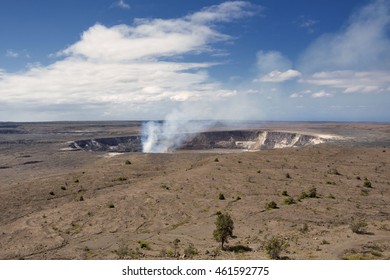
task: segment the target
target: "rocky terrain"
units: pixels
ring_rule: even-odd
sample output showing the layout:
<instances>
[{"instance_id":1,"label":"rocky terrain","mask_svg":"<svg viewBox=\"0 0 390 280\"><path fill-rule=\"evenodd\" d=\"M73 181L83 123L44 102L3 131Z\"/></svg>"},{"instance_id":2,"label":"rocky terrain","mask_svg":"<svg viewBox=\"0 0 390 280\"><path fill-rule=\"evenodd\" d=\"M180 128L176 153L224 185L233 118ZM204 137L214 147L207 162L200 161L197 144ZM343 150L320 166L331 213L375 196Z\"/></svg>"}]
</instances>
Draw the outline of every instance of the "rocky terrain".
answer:
<instances>
[{"instance_id":1,"label":"rocky terrain","mask_svg":"<svg viewBox=\"0 0 390 280\"><path fill-rule=\"evenodd\" d=\"M0 259L170 259L183 258L206 259L268 259L267 242L276 236L286 244L278 257L288 259L390 259L390 124L320 123L245 123L245 129L218 127L197 136L186 142L180 151L161 154L145 154L140 152L140 123L136 122L84 123L0 123ZM212 236L219 213L229 213L234 222L234 235L222 251ZM243 150L258 150L249 153Z\"/></svg>"}]
</instances>

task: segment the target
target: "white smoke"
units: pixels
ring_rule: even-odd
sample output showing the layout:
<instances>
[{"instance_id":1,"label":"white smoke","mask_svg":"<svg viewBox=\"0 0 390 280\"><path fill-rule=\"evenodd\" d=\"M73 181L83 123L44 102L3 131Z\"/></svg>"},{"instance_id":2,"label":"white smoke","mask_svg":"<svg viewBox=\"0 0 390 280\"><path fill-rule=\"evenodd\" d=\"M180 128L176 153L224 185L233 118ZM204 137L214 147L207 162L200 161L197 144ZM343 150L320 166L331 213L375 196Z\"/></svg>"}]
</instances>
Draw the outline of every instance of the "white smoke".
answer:
<instances>
[{"instance_id":1,"label":"white smoke","mask_svg":"<svg viewBox=\"0 0 390 280\"><path fill-rule=\"evenodd\" d=\"M162 153L171 152L181 147L184 142L191 139L201 132L213 125L214 121L194 120L189 119L187 115L180 111L175 111L168 115L164 121L150 121L144 124L142 130L142 144L143 152L148 153Z\"/></svg>"},{"instance_id":2,"label":"white smoke","mask_svg":"<svg viewBox=\"0 0 390 280\"><path fill-rule=\"evenodd\" d=\"M176 108L171 111L164 119L164 121L150 121L143 124L142 131L142 148L144 153L163 153L170 152L182 147L183 143L192 139L198 134L211 129L219 129L223 127L238 128L242 128L246 125L238 121L253 120L261 118L262 114L260 109L253 101L245 95L233 95L225 97L219 97L214 100L189 101L183 102Z\"/></svg>"}]
</instances>

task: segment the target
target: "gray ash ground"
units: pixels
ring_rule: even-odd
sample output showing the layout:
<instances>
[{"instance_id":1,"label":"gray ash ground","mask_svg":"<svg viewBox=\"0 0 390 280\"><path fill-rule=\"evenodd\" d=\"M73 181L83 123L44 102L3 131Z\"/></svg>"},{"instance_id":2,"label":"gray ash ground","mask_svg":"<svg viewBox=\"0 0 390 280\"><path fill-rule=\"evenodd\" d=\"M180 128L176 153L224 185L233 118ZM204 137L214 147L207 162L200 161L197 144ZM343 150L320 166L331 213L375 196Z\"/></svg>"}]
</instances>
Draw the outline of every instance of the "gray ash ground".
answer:
<instances>
[{"instance_id":1,"label":"gray ash ground","mask_svg":"<svg viewBox=\"0 0 390 280\"><path fill-rule=\"evenodd\" d=\"M192 258L205 259L268 259L262 244L272 236L280 236L291 245L280 257L294 259L390 259L390 124L368 123L323 123L311 122L301 123L249 122L228 126L218 125L184 142L181 150L176 153L148 154L137 152L122 153L113 158L106 156L123 144L123 150L140 151L141 122L59 122L55 123L0 123L0 259L106 259L129 258L152 259L176 259L169 254L175 239L181 239L178 250L181 258L189 258L183 252L191 244L200 252ZM228 212L234 220L234 239L228 244L232 250L219 251L220 245L212 238L217 212ZM366 235L351 232L350 224L355 219L367 222ZM316 198L300 198L306 192L316 187ZM105 147L94 150L84 148L94 141ZM279 206L273 210L266 207L273 200ZM232 249L244 247L252 249L244 252L236 252ZM314 145L308 143L322 139L327 141ZM253 152L233 152L259 148ZM75 143L79 143L80 149L70 148ZM124 145L128 139L137 139L128 145ZM149 249L141 248L140 243L147 244ZM285 204L287 198L295 203ZM226 199L218 199L221 192Z\"/></svg>"}]
</instances>

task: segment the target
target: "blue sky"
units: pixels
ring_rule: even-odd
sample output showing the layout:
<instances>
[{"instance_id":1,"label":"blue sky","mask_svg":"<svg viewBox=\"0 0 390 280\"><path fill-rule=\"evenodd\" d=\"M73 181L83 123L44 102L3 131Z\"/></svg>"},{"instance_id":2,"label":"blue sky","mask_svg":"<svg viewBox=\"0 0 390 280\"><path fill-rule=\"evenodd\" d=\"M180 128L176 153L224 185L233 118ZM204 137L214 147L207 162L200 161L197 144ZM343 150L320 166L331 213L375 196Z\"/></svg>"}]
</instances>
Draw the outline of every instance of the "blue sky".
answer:
<instances>
[{"instance_id":1,"label":"blue sky","mask_svg":"<svg viewBox=\"0 0 390 280\"><path fill-rule=\"evenodd\" d=\"M14 0L0 2L0 121L100 120L167 119L175 117L191 119L225 119L333 121L390 121L390 0L346 0L342 1L308 0L207 1L95 0Z\"/></svg>"}]
</instances>

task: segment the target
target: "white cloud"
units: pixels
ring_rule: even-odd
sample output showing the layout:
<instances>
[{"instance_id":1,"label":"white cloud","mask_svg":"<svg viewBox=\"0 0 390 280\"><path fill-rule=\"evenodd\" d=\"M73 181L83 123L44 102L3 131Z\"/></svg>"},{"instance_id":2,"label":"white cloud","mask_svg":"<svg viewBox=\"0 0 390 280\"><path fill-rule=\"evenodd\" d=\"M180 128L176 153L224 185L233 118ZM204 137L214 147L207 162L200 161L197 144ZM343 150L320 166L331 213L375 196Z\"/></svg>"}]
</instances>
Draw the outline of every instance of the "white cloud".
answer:
<instances>
[{"instance_id":1,"label":"white cloud","mask_svg":"<svg viewBox=\"0 0 390 280\"><path fill-rule=\"evenodd\" d=\"M294 93L289 96L291 98L303 98L303 95L298 93Z\"/></svg>"},{"instance_id":2,"label":"white cloud","mask_svg":"<svg viewBox=\"0 0 390 280\"><path fill-rule=\"evenodd\" d=\"M268 82L279 83L299 77L301 74L299 71L292 69L292 64L290 60L278 51L270 51L266 52L261 50L257 52L257 67L259 71L260 78L254 80L254 82Z\"/></svg>"},{"instance_id":3,"label":"white cloud","mask_svg":"<svg viewBox=\"0 0 390 280\"><path fill-rule=\"evenodd\" d=\"M324 90L331 89L339 93L351 94L354 93L370 93L375 94L389 92L390 82L390 41L388 32L390 27L390 0L374 0L367 5L357 10L349 19L344 28L335 33L324 35L315 40L303 54L300 60L298 69L304 74L300 82L315 86L317 90Z\"/></svg>"},{"instance_id":4,"label":"white cloud","mask_svg":"<svg viewBox=\"0 0 390 280\"><path fill-rule=\"evenodd\" d=\"M234 92L223 89L221 84L211 81L206 70L216 64L207 62L201 63L177 62L176 58L190 53L211 52L211 43L231 38L217 31L215 23L237 19L250 13L251 4L239 1L224 3L178 19L148 19L138 20L132 25L117 25L110 28L97 23L83 33L80 40L59 53L62 57L56 62L48 66L32 65L27 71L14 73L1 72L0 77L0 104L9 108L27 108L31 111L55 110L42 115L46 117L63 110L69 115L74 111L79 116L88 112L99 112L97 118L110 115L114 117L121 113L122 118L134 118L134 112L142 112L149 116L162 116L177 102L197 102L203 100L211 101L234 96ZM164 60L169 57L174 59Z\"/></svg>"},{"instance_id":5,"label":"white cloud","mask_svg":"<svg viewBox=\"0 0 390 280\"><path fill-rule=\"evenodd\" d=\"M258 51L257 54L257 66L259 70L260 74L266 74L276 70L279 71L287 71L287 70L292 68L292 64L290 60L278 51L267 51L269 52L262 51Z\"/></svg>"},{"instance_id":6,"label":"white cloud","mask_svg":"<svg viewBox=\"0 0 390 280\"><path fill-rule=\"evenodd\" d=\"M319 92L313 93L311 96L314 98L320 98L329 97L333 97L333 94L323 91L321 91Z\"/></svg>"},{"instance_id":7,"label":"white cloud","mask_svg":"<svg viewBox=\"0 0 390 280\"><path fill-rule=\"evenodd\" d=\"M6 54L6 57L16 58L19 57L19 53L13 50L9 50L11 49L7 50L5 56Z\"/></svg>"},{"instance_id":8,"label":"white cloud","mask_svg":"<svg viewBox=\"0 0 390 280\"><path fill-rule=\"evenodd\" d=\"M273 82L278 83L283 82L300 77L301 75L301 73L299 71L290 69L284 72L281 72L277 70L275 70L264 76L260 78L260 81L265 82Z\"/></svg>"},{"instance_id":9,"label":"white cloud","mask_svg":"<svg viewBox=\"0 0 390 280\"><path fill-rule=\"evenodd\" d=\"M383 69L390 69L390 42L388 35L390 20L390 0L376 0L359 10L351 16L347 25L340 31L336 33L323 35L312 44L301 57L300 68L307 72L327 71L352 69L358 71L363 71Z\"/></svg>"},{"instance_id":10,"label":"white cloud","mask_svg":"<svg viewBox=\"0 0 390 280\"><path fill-rule=\"evenodd\" d=\"M387 91L390 84L390 72L384 71L359 71L333 71L329 72L322 72L314 73L310 78L301 80L304 82L318 86L323 86L341 89L345 93L375 93Z\"/></svg>"},{"instance_id":11,"label":"white cloud","mask_svg":"<svg viewBox=\"0 0 390 280\"><path fill-rule=\"evenodd\" d=\"M300 16L295 22L297 25L299 27L307 30L307 32L312 33L315 31L314 28L315 25L319 23L319 21L317 20L315 20L307 16Z\"/></svg>"},{"instance_id":12,"label":"white cloud","mask_svg":"<svg viewBox=\"0 0 390 280\"><path fill-rule=\"evenodd\" d=\"M219 21L219 22L230 21L234 19L240 19L240 18L253 15L261 10L261 7L253 5L248 2L244 1L228 1L230 2L225 2L218 5L214 5L203 9L200 11L190 15L185 18L191 22L198 23L202 24Z\"/></svg>"},{"instance_id":13,"label":"white cloud","mask_svg":"<svg viewBox=\"0 0 390 280\"><path fill-rule=\"evenodd\" d=\"M129 9L131 8L129 4L128 4L123 0L119 0L113 4L112 7L118 7L124 9Z\"/></svg>"}]
</instances>

